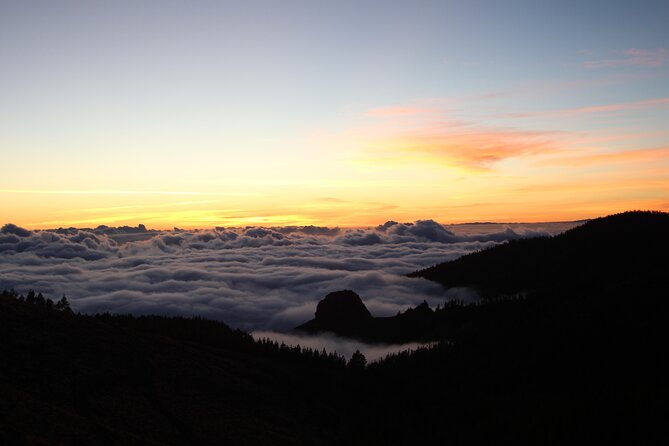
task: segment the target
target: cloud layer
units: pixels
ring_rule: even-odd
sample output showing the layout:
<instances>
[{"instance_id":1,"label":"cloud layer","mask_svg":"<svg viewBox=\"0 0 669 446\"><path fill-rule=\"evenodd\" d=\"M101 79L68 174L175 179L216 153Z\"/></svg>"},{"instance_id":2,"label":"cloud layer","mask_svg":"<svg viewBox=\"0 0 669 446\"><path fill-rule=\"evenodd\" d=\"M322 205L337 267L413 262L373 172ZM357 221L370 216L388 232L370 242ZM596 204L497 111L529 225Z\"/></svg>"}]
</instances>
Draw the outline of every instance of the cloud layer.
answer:
<instances>
[{"instance_id":1,"label":"cloud layer","mask_svg":"<svg viewBox=\"0 0 669 446\"><path fill-rule=\"evenodd\" d=\"M370 344L353 339L337 336L330 333L325 333L318 335L304 335L298 334L280 333L269 331L255 331L250 334L256 339L268 338L276 342L292 346L299 345L304 348L309 348L319 350L324 349L329 352L336 352L349 360L355 351L359 351L364 354L368 362L372 362L380 360L389 354L395 353L407 350L414 350L420 347L429 346L431 343L411 343L387 345L383 344Z\"/></svg>"},{"instance_id":2,"label":"cloud layer","mask_svg":"<svg viewBox=\"0 0 669 446\"><path fill-rule=\"evenodd\" d=\"M449 296L436 284L420 279L407 279L403 274L507 240L560 232L571 224L495 225L460 225L448 227L431 220L422 220L414 223L389 222L375 228L346 230L311 226L272 228L255 227L184 231L149 231L142 227L43 230L31 231L9 224L0 229L0 288L12 287L23 292L33 287L54 299L65 293L75 310L87 313L102 312L144 314L197 315L220 320L243 329L287 330L311 318L317 302L330 292L341 289L353 289L361 295L373 315L389 315L426 300L435 305Z\"/></svg>"}]
</instances>

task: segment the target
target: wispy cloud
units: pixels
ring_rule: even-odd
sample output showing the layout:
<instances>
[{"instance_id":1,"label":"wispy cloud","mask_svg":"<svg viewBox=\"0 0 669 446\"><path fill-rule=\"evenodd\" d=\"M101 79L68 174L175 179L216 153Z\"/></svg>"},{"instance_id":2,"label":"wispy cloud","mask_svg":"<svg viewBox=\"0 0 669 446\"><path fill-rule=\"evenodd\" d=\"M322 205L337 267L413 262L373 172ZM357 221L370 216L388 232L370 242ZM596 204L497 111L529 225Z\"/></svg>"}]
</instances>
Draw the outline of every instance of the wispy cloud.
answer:
<instances>
[{"instance_id":1,"label":"wispy cloud","mask_svg":"<svg viewBox=\"0 0 669 446\"><path fill-rule=\"evenodd\" d=\"M392 107L376 108L369 110L365 114L365 116L378 118L399 117L415 115L435 112L435 110L427 108L411 107L407 107L400 106L396 107Z\"/></svg>"},{"instance_id":2,"label":"wispy cloud","mask_svg":"<svg viewBox=\"0 0 669 446\"><path fill-rule=\"evenodd\" d=\"M565 117L592 114L620 112L622 111L637 110L656 107L660 107L669 105L669 96L662 98L658 98L620 103L589 106L558 110L524 113L516 113L505 115L509 117L520 118L545 117L549 116L560 117Z\"/></svg>"},{"instance_id":3,"label":"wispy cloud","mask_svg":"<svg viewBox=\"0 0 669 446\"><path fill-rule=\"evenodd\" d=\"M58 210L58 214L107 214L111 212L134 210L139 209L147 210L145 209L166 208L188 206L218 203L218 200L198 200L194 201L187 201L164 203L156 203L137 205L131 205L87 208Z\"/></svg>"},{"instance_id":4,"label":"wispy cloud","mask_svg":"<svg viewBox=\"0 0 669 446\"><path fill-rule=\"evenodd\" d=\"M587 68L607 68L629 66L660 67L669 64L669 50L665 48L651 49L645 49L632 48L616 52L617 57L611 58L588 60L582 64Z\"/></svg>"},{"instance_id":5,"label":"wispy cloud","mask_svg":"<svg viewBox=\"0 0 669 446\"><path fill-rule=\"evenodd\" d=\"M652 99L622 103L592 106L563 110L562 114L567 115L612 112L648 108L666 105L669 105L669 98L658 98Z\"/></svg>"},{"instance_id":6,"label":"wispy cloud","mask_svg":"<svg viewBox=\"0 0 669 446\"><path fill-rule=\"evenodd\" d=\"M190 191L171 191L149 190L123 190L109 189L87 190L62 190L40 189L0 189L0 193L40 194L49 195L165 195L188 196L254 196L258 195L257 193L245 192L212 192Z\"/></svg>"},{"instance_id":7,"label":"wispy cloud","mask_svg":"<svg viewBox=\"0 0 669 446\"><path fill-rule=\"evenodd\" d=\"M557 158L552 158L549 160L543 160L542 163L553 166L581 167L595 165L601 166L616 163L655 163L669 160L669 147L658 147L656 148L650 148L620 151L616 152L587 154L576 156Z\"/></svg>"},{"instance_id":8,"label":"wispy cloud","mask_svg":"<svg viewBox=\"0 0 669 446\"><path fill-rule=\"evenodd\" d=\"M320 202L333 203L339 204L342 203L346 203L349 201L334 197L317 197L316 200Z\"/></svg>"},{"instance_id":9,"label":"wispy cloud","mask_svg":"<svg viewBox=\"0 0 669 446\"><path fill-rule=\"evenodd\" d=\"M365 135L366 141L362 144L366 147L361 158L362 163L381 164L393 164L418 163L439 164L474 171L488 170L496 163L509 158L555 151L559 137L555 132L530 131L507 128L499 128L483 126L476 123L459 122L443 120L437 124L429 123L399 130L395 127L386 129L376 128L372 134Z\"/></svg>"}]
</instances>

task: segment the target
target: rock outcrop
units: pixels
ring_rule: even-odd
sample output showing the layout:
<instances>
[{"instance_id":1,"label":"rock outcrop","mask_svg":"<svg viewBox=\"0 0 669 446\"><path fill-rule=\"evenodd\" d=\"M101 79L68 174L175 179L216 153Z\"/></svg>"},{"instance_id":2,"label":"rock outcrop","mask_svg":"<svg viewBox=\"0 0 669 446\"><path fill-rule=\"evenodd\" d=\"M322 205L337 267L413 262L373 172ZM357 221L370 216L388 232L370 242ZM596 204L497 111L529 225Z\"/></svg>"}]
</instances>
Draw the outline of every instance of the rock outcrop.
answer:
<instances>
[{"instance_id":1,"label":"rock outcrop","mask_svg":"<svg viewBox=\"0 0 669 446\"><path fill-rule=\"evenodd\" d=\"M343 290L330 293L322 300L318 304L315 314L315 318L300 326L296 329L308 332L333 332L339 334L351 336L358 334L366 328L373 319L371 314L362 301L359 295L353 291L349 290Z\"/></svg>"}]
</instances>

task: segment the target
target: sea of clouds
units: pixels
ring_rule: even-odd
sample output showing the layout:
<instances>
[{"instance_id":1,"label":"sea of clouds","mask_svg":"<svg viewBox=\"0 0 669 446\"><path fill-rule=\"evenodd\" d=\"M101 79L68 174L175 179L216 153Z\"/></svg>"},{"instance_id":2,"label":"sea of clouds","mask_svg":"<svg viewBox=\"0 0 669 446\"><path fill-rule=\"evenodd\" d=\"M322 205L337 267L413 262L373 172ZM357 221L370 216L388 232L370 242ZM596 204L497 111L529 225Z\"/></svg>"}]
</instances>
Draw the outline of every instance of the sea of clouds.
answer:
<instances>
[{"instance_id":1,"label":"sea of clouds","mask_svg":"<svg viewBox=\"0 0 669 446\"><path fill-rule=\"evenodd\" d=\"M391 315L427 300L433 306L449 298L472 299L472 293L466 290L446 290L427 280L406 278L407 273L509 240L558 233L576 224L572 223L527 224L520 225L480 224L445 226L429 219L412 223L388 222L375 228L347 229L308 226L272 228L255 227L196 230L151 231L141 227L41 230L33 232L8 223L0 229L0 289L13 288L20 292L34 289L53 299L66 295L75 311L198 316L221 320L232 326L246 330L286 331L312 318L318 301L331 291L351 289L359 293L374 316Z\"/></svg>"}]
</instances>

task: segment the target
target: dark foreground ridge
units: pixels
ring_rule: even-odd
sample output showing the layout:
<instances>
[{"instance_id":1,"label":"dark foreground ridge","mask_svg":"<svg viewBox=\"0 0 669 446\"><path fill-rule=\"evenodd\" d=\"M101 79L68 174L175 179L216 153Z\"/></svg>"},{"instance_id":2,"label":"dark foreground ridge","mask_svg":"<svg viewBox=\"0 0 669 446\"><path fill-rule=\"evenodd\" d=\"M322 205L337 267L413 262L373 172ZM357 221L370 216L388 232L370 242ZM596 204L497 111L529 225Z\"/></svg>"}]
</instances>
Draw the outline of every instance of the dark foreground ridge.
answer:
<instances>
[{"instance_id":1,"label":"dark foreground ridge","mask_svg":"<svg viewBox=\"0 0 669 446\"><path fill-rule=\"evenodd\" d=\"M669 395L669 367L666 360L666 340L669 336L669 287L667 261L667 213L630 213L596 220L555 238L541 240L541 250L526 242L513 242L472 256L454 269L449 266L446 284L480 286L492 297L472 306L454 302L434 312L421 306L408 314L434 314L432 328L442 341L431 347L394 355L366 366L359 355L347 365L340 356L260 342L219 322L196 319L73 314L63 300L53 303L34 293L23 298L11 292L0 293L0 444L68 444L230 445L515 444L567 445L578 444L666 444L665 411ZM369 321L352 292L346 291L343 305L327 303L325 315L341 312ZM581 270L594 258L613 268L607 276L603 265ZM517 270L504 264L503 252L513 253ZM533 252L538 266L523 258ZM607 247L603 240L618 240L616 247ZM494 274L501 267L510 278ZM543 274L541 282L527 272ZM632 238L644 246L635 247Z\"/></svg>"},{"instance_id":2,"label":"dark foreground ridge","mask_svg":"<svg viewBox=\"0 0 669 446\"><path fill-rule=\"evenodd\" d=\"M279 345L268 340L256 341L249 335L221 323L197 318L138 317L106 314L91 316L73 314L67 305L58 305L32 292L24 296L5 290L0 296L0 445L37 444L41 445L98 444L308 444L311 437L317 445L326 442L317 427L335 436L346 435L346 427L328 427L327 413L339 407L349 410L348 403L336 396L349 394L345 383L351 375L344 358L335 354Z\"/></svg>"}]
</instances>

